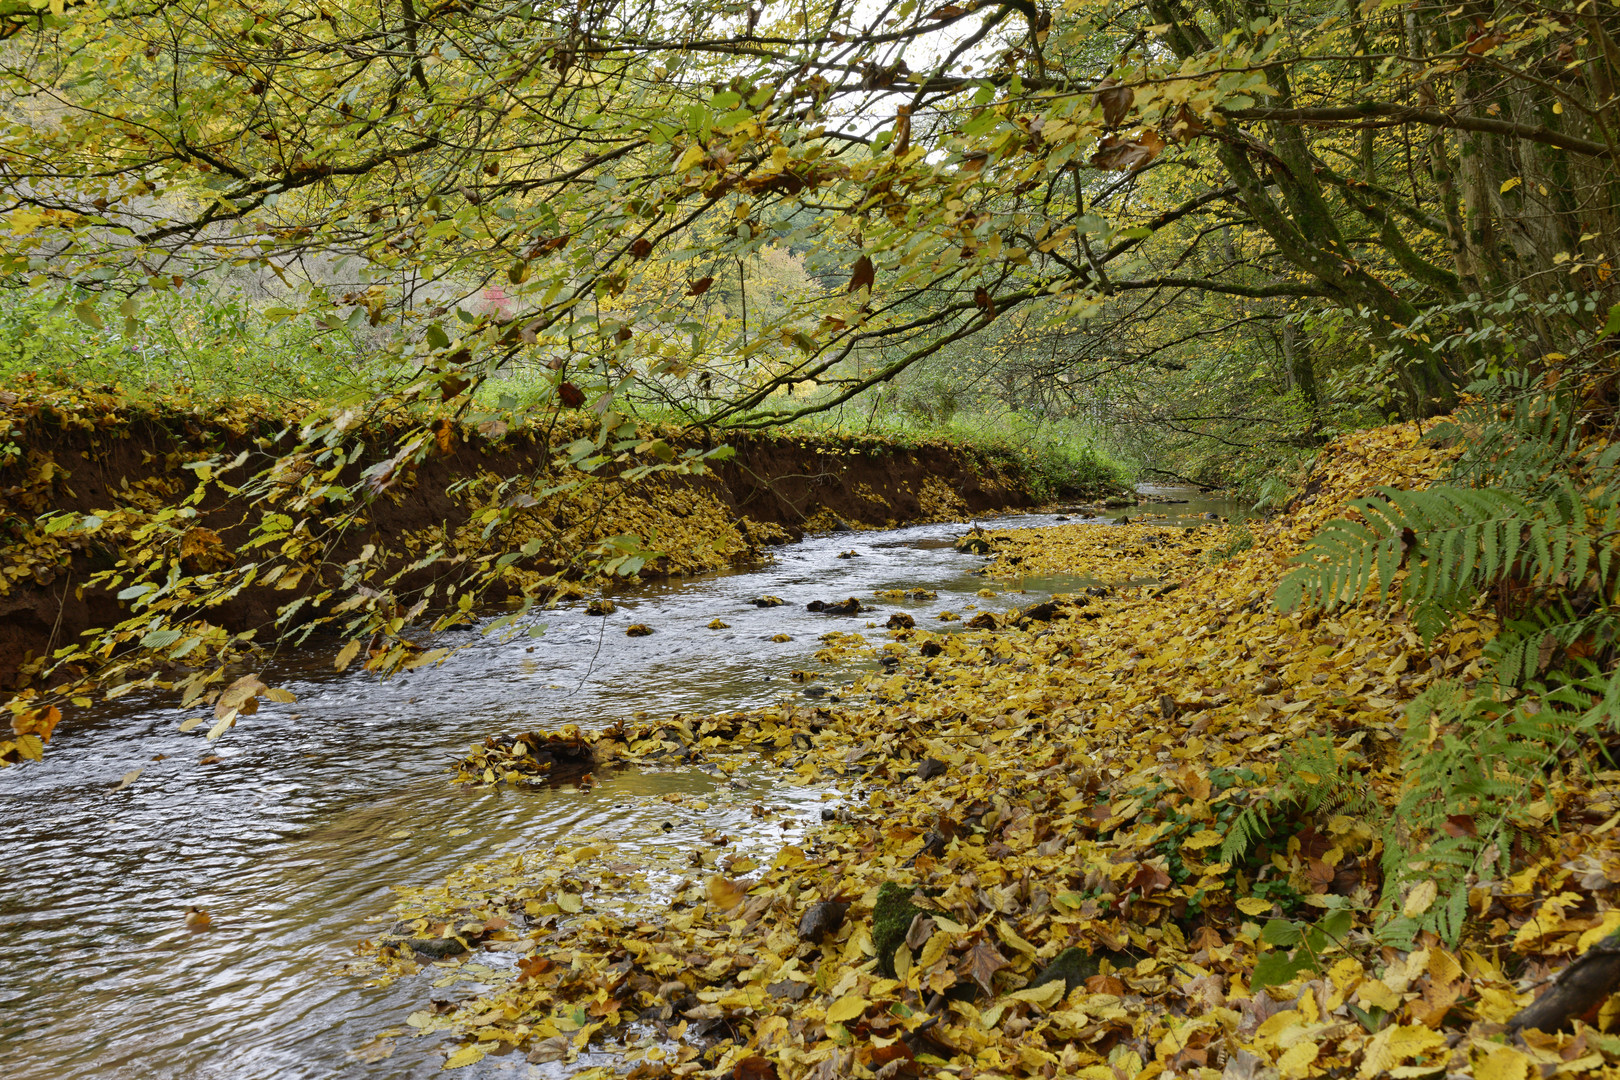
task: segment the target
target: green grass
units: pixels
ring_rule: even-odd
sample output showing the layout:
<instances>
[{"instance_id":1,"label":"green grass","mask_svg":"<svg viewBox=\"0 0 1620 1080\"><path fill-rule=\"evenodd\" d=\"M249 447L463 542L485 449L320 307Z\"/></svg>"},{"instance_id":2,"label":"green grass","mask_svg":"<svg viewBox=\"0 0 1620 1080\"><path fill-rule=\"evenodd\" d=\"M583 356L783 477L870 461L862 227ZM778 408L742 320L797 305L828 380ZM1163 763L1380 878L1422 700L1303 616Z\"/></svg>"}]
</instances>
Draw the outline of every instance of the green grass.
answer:
<instances>
[{"instance_id":1,"label":"green grass","mask_svg":"<svg viewBox=\"0 0 1620 1080\"><path fill-rule=\"evenodd\" d=\"M838 411L805 417L772 431L789 435L800 434L838 441L878 442L909 449L946 442L1021 473L1032 496L1041 501L1111 493L1130 488L1136 469L1103 448L1095 430L1076 420L1035 420L1011 411L992 413L963 408L946 419L932 419L918 412L887 408L873 413L855 402ZM485 383L478 394L485 405L537 406L550 403L555 388L551 372L517 368ZM640 422L682 428L690 423L689 417L660 404L634 400L633 396L618 405ZM723 431L715 429L715 438L724 439Z\"/></svg>"},{"instance_id":2,"label":"green grass","mask_svg":"<svg viewBox=\"0 0 1620 1080\"><path fill-rule=\"evenodd\" d=\"M209 402L233 400L248 395L281 400L338 398L366 389L375 360L357 333L344 325L326 329L306 319L267 317L264 306L243 298L239 290L188 285L185 293L169 292L149 295L123 313L107 299L90 309L57 302L43 293L21 290L0 297L0 385L33 380L49 385L103 386L135 401L182 393Z\"/></svg>"},{"instance_id":3,"label":"green grass","mask_svg":"<svg viewBox=\"0 0 1620 1080\"><path fill-rule=\"evenodd\" d=\"M792 427L823 435L857 435L879 438L899 446L912 447L944 441L1014 468L1025 476L1029 492L1039 501L1111 493L1130 488L1134 469L1098 446L1093 430L1075 420L1034 420L1011 411L997 415L961 411L944 420L927 420L908 413L881 413L859 424L827 415L804 418Z\"/></svg>"},{"instance_id":4,"label":"green grass","mask_svg":"<svg viewBox=\"0 0 1620 1080\"><path fill-rule=\"evenodd\" d=\"M391 359L366 343L366 327L321 326L306 318L276 318L227 283L213 288L198 282L180 291L154 294L120 312L105 298L91 311L25 288L0 296L0 386L36 380L43 384L104 388L136 402L180 395L211 404L247 397L302 402L345 399L379 385ZM1110 493L1129 486L1133 470L1101 447L1095 431L1074 420L1035 421L1016 413L962 409L940 420L914 410L886 409L874 413L856 404L838 412L806 417L777 432L913 448L945 442L1018 473L1032 496L1042 501ZM554 403L554 373L533 367L517 367L481 384L478 402L489 408L544 409ZM622 397L616 407L640 421L684 427L688 419L669 409ZM592 398L602 387L587 387Z\"/></svg>"}]
</instances>

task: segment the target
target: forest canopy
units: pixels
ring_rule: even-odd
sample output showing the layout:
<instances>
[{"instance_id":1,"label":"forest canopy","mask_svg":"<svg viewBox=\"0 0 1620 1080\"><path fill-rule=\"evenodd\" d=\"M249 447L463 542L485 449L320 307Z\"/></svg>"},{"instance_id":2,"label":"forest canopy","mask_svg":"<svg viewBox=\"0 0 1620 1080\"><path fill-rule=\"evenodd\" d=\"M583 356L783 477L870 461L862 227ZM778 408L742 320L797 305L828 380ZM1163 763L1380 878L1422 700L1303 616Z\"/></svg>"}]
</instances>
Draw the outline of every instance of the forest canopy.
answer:
<instances>
[{"instance_id":1,"label":"forest canopy","mask_svg":"<svg viewBox=\"0 0 1620 1080\"><path fill-rule=\"evenodd\" d=\"M1171 429L1260 426L1269 437L1310 441L1335 408L1424 416L1447 410L1470 379L1590 361L1615 301L1617 16L1600 4L1256 2L1033 3L567 4L202 0L35 1L0 11L6 286L65 306L97 331L131 330L144 309L228 272L269 296L264 316L336 335L364 330L383 343L375 372L406 393L456 400L502 369L538 370L557 405L642 398L702 425L772 425L852 400L927 362L952 357L1048 413L1142 410ZM1284 411L1243 389L1250 367L1263 371Z\"/></svg>"}]
</instances>

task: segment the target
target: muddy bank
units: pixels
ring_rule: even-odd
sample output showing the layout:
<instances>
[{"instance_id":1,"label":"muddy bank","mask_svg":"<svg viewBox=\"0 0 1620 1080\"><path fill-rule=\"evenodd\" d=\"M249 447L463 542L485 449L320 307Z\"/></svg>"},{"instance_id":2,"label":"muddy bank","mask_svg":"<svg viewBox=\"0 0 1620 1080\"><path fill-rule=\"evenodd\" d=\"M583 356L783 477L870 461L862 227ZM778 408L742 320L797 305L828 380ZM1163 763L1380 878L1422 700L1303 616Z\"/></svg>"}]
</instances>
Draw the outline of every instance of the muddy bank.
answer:
<instances>
[{"instance_id":1,"label":"muddy bank","mask_svg":"<svg viewBox=\"0 0 1620 1080\"><path fill-rule=\"evenodd\" d=\"M555 587L547 581L588 579L604 561L590 555L614 535L634 533L665 554L640 570L641 577L696 572L752 557L761 546L841 523L871 526L903 524L1030 505L1029 482L1016 465L943 443L910 449L879 443L748 434L731 439L734 456L692 475L657 473L634 482L597 478L569 491L552 490L573 477L553 464L557 448L587 432L577 415L538 426L438 419L426 455L369 488L361 480L391 455L403 427L356 429L342 447L312 448L280 463L277 487L241 492L292 447L301 414L255 401L205 411L177 405L133 407L110 396L59 393L29 398L0 394L0 687L15 689L37 681L51 652L130 615L115 582L97 582L94 575L211 575L187 615L233 634L254 630L267 642L279 615L292 626L351 596L358 585L368 604L411 610L418 595L436 607L477 578L480 604ZM626 449L598 473L621 472L673 450L700 449L677 433L641 429L645 444L662 435L668 446ZM488 538L482 528L493 510L505 513L500 531ZM271 545L264 542L267 515L285 518ZM518 495L504 480L527 478ZM301 600L296 616L286 618L288 604ZM50 516L77 515L71 525Z\"/></svg>"}]
</instances>

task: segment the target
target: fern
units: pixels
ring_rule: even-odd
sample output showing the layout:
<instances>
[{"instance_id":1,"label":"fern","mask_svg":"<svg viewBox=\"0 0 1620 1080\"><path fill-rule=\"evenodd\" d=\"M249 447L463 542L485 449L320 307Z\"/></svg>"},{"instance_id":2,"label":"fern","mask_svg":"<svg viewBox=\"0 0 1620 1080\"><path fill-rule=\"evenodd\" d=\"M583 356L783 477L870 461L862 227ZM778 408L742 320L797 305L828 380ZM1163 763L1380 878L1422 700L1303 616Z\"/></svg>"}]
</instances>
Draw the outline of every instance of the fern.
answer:
<instances>
[{"instance_id":1,"label":"fern","mask_svg":"<svg viewBox=\"0 0 1620 1080\"><path fill-rule=\"evenodd\" d=\"M1431 642L1461 613L1488 597L1502 617L1502 629L1486 647L1492 677L1475 686L1448 681L1432 685L1406 708L1400 767L1406 779L1397 802L1386 814L1371 806L1383 842L1383 940L1408 945L1424 930L1455 944L1464 932L1470 882L1509 871L1510 854L1535 822L1524 812L1551 770L1620 729L1620 488L1614 482L1620 444L1579 445L1584 421L1572 396L1532 391L1527 379L1496 386L1495 401L1475 407L1430 435L1467 440L1449 483L1414 492L1385 487L1350 504L1353 515L1330 523L1307 545L1275 596L1280 609L1360 603L1372 592L1411 611L1414 628ZM1436 884L1436 900L1408 917L1403 899L1420 881ZM1253 842L1246 824L1227 839L1234 852Z\"/></svg>"},{"instance_id":2,"label":"fern","mask_svg":"<svg viewBox=\"0 0 1620 1080\"><path fill-rule=\"evenodd\" d=\"M1293 813L1327 813L1342 809L1357 813L1367 812L1373 805L1364 785L1350 768L1350 755L1325 738L1306 738L1292 751L1281 755L1278 767L1279 782L1273 790L1254 799L1228 826L1220 851L1221 862L1237 863L1259 843L1275 835L1277 822Z\"/></svg>"}]
</instances>

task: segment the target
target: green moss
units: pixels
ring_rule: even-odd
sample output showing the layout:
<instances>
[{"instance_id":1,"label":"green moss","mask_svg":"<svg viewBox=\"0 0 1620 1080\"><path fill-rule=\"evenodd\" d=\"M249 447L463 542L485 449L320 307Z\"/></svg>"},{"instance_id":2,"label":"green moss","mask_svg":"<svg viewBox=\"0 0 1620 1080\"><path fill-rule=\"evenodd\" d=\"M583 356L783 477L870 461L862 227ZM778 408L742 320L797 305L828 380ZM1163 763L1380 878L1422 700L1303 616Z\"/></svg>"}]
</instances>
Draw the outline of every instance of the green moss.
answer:
<instances>
[{"instance_id":1,"label":"green moss","mask_svg":"<svg viewBox=\"0 0 1620 1080\"><path fill-rule=\"evenodd\" d=\"M886 882L880 887L873 910L871 936L878 959L879 971L887 977L895 977L893 962L895 953L904 940L916 915L932 913L910 902L911 891L893 882Z\"/></svg>"}]
</instances>

